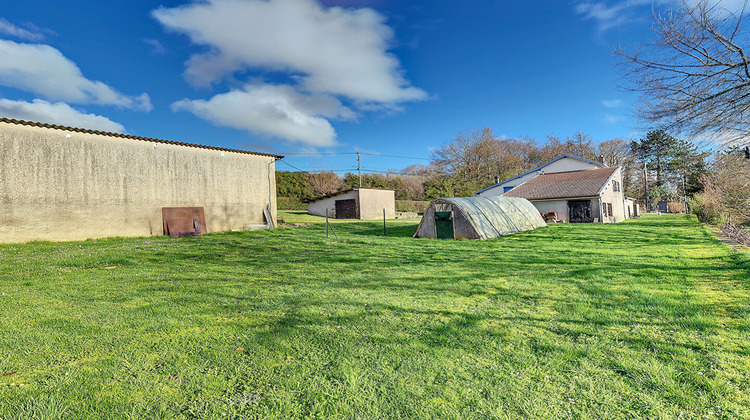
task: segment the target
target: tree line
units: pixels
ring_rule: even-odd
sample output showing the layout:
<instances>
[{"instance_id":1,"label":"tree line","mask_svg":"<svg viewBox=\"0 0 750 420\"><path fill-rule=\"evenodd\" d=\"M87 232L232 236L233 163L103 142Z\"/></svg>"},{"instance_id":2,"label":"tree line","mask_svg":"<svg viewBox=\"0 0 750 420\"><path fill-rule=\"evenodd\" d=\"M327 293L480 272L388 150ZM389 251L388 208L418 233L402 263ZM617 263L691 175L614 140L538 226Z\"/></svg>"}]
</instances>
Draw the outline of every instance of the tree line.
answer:
<instances>
[{"instance_id":1,"label":"tree line","mask_svg":"<svg viewBox=\"0 0 750 420\"><path fill-rule=\"evenodd\" d=\"M690 142L678 139L661 130L650 131L644 139L635 141L619 138L607 140L597 143L588 135L580 131L564 139L551 135L541 144L532 138L510 139L498 137L491 128L461 132L434 151L428 165L416 164L384 174L362 174L361 185L365 188L393 189L397 200L429 201L439 197L473 196L476 191L531 170L564 154L599 162L606 166L621 166L623 170L623 181L626 195L645 201L648 186L651 200L681 200L684 195L691 196L701 189L700 177L706 172L706 153L702 153ZM347 173L342 176L330 171L313 171L309 172L277 172L277 196L306 199L360 186L358 174Z\"/></svg>"}]
</instances>

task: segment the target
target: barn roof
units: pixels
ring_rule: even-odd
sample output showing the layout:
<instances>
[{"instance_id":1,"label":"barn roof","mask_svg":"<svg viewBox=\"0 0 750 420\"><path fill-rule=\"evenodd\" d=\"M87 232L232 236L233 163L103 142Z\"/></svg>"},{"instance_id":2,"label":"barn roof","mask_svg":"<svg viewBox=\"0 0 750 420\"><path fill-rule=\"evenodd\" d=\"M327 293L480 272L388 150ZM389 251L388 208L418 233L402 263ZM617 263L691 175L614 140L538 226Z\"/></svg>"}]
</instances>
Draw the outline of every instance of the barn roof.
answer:
<instances>
[{"instance_id":1,"label":"barn roof","mask_svg":"<svg viewBox=\"0 0 750 420\"><path fill-rule=\"evenodd\" d=\"M360 189L358 188L349 188L349 189L338 191L320 196L314 197L315 198L305 199L301 201L303 202L309 203L313 202L343 194L348 193L352 191L357 191Z\"/></svg>"},{"instance_id":2,"label":"barn roof","mask_svg":"<svg viewBox=\"0 0 750 420\"><path fill-rule=\"evenodd\" d=\"M137 136L119 133L115 133L88 129L27 121L0 117L0 122L37 127L61 130L65 131L99 135L111 137L124 138L143 141L176 145L190 147L214 150L253 155L272 157L278 160L285 156L243 150L226 148L203 145L153 138Z\"/></svg>"},{"instance_id":3,"label":"barn roof","mask_svg":"<svg viewBox=\"0 0 750 420\"><path fill-rule=\"evenodd\" d=\"M598 196L606 184L620 167L606 168L587 170L553 173L539 175L507 192L502 196L511 197L519 197L531 200L590 197Z\"/></svg>"},{"instance_id":4,"label":"barn roof","mask_svg":"<svg viewBox=\"0 0 750 420\"><path fill-rule=\"evenodd\" d=\"M391 189L369 188L363 188L355 187L344 190L338 191L309 199L302 200L302 202L309 203L329 198L343 194L353 191L366 190L371 190L392 191L396 191Z\"/></svg>"}]
</instances>

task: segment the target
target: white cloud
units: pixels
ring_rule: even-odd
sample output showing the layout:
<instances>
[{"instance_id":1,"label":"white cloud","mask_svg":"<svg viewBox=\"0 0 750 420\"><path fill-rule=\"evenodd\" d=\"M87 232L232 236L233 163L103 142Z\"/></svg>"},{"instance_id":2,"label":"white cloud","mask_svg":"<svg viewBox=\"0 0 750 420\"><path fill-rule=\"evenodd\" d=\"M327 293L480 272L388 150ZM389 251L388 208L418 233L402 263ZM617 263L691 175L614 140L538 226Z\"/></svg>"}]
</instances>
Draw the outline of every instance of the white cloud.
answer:
<instances>
[{"instance_id":1,"label":"white cloud","mask_svg":"<svg viewBox=\"0 0 750 420\"><path fill-rule=\"evenodd\" d=\"M217 125L246 130L253 133L261 133L317 147L328 147L336 145L336 135L334 129L326 118L336 118L349 119L354 117L353 112L334 97L322 94L309 95L301 94L292 87L266 84L247 85L241 90L233 90L227 93L219 94L208 100L192 100L184 99L173 104L172 109L176 111L188 111Z\"/></svg>"},{"instance_id":2,"label":"white cloud","mask_svg":"<svg viewBox=\"0 0 750 420\"><path fill-rule=\"evenodd\" d=\"M394 102L424 99L427 93L410 85L403 77L397 58L387 52L394 33L385 23L385 18L372 9L325 8L313 0L271 0L267 1L209 0L171 9L161 8L153 12L154 17L170 30L187 34L194 43L211 47L208 52L192 56L185 74L196 84L210 84L235 71L257 68L285 71L297 75L302 86L312 92L336 94L361 101Z\"/></svg>"},{"instance_id":3,"label":"white cloud","mask_svg":"<svg viewBox=\"0 0 750 420\"><path fill-rule=\"evenodd\" d=\"M125 130L124 126L105 117L93 114L87 114L79 111L62 102L52 103L40 99L36 99L31 102L9 100L7 99L0 99L0 115L9 118L61 125L112 132L123 133Z\"/></svg>"},{"instance_id":4,"label":"white cloud","mask_svg":"<svg viewBox=\"0 0 750 420\"><path fill-rule=\"evenodd\" d=\"M622 101L618 99L615 99L611 100L603 100L602 103L605 107L610 108L616 108L620 106L622 102Z\"/></svg>"},{"instance_id":5,"label":"white cloud","mask_svg":"<svg viewBox=\"0 0 750 420\"><path fill-rule=\"evenodd\" d=\"M118 92L103 82L90 80L85 78L78 67L58 50L48 45L18 43L7 40L0 40L0 85L8 86L37 94L49 100L61 100L72 103L87 104L112 105L124 108L147 111L151 111L152 107L149 96L145 93L138 96L129 96Z\"/></svg>"},{"instance_id":6,"label":"white cloud","mask_svg":"<svg viewBox=\"0 0 750 420\"><path fill-rule=\"evenodd\" d=\"M185 77L197 86L207 86L232 77L278 77L280 73L290 81L287 85L253 85L242 90L234 90L203 101L182 100L175 105L175 109L186 109L196 113L199 108L211 113L209 119L215 124L262 132L296 142L319 145L335 145L335 133L328 119L336 118L320 106L322 102L335 101L334 114L340 117L353 117L353 110L343 108L339 100L345 100L360 112L377 110L400 111L404 102L427 99L426 92L411 85L405 78L399 60L389 52L394 36L384 17L372 9L358 8L325 7L313 0L206 0L175 8L158 8L152 15L169 30L187 35L193 43L207 48L203 53L192 55L186 64ZM206 109L219 110L227 100L242 102L256 116L270 118L270 122L236 118L224 118Z\"/></svg>"},{"instance_id":7,"label":"white cloud","mask_svg":"<svg viewBox=\"0 0 750 420\"><path fill-rule=\"evenodd\" d=\"M617 124L624 121L626 119L625 117L621 115L617 115L605 114L603 121L606 124Z\"/></svg>"},{"instance_id":8,"label":"white cloud","mask_svg":"<svg viewBox=\"0 0 750 420\"><path fill-rule=\"evenodd\" d=\"M33 41L38 41L44 38L42 34L37 31L31 31L17 26L7 21L6 19L0 18L0 34L5 34L16 38Z\"/></svg>"},{"instance_id":9,"label":"white cloud","mask_svg":"<svg viewBox=\"0 0 750 420\"><path fill-rule=\"evenodd\" d=\"M166 53L166 49L165 48L158 40L154 39L143 39L143 42L151 46L152 47L151 54L158 55L162 55Z\"/></svg>"},{"instance_id":10,"label":"white cloud","mask_svg":"<svg viewBox=\"0 0 750 420\"><path fill-rule=\"evenodd\" d=\"M596 23L600 32L619 26L631 21L633 18L629 12L634 8L641 6L653 4L651 0L623 0L625 1L603 2L582 2L577 4L575 9L577 13L583 15L585 19L593 19Z\"/></svg>"},{"instance_id":11,"label":"white cloud","mask_svg":"<svg viewBox=\"0 0 750 420\"><path fill-rule=\"evenodd\" d=\"M649 17L661 7L673 9L683 6L682 0L615 0L594 2L584 1L576 4L575 11L586 19L590 19L595 21L600 32L646 17ZM711 4L717 5L716 11L723 14L741 10L746 0L713 0ZM700 0L686 0L687 6L695 6Z\"/></svg>"}]
</instances>

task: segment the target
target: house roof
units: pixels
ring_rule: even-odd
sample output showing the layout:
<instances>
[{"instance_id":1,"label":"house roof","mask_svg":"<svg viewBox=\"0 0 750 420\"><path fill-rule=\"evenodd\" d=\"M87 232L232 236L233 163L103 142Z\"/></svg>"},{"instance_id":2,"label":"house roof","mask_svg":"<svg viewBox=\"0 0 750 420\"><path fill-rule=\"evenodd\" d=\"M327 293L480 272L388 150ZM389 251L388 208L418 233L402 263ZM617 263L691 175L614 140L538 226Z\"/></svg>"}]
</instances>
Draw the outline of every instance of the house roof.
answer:
<instances>
[{"instance_id":1,"label":"house roof","mask_svg":"<svg viewBox=\"0 0 750 420\"><path fill-rule=\"evenodd\" d=\"M550 165L564 158L569 158L577 160L588 163L594 164L598 166L602 166L602 163L591 160L578 157L573 155L563 154L552 160L538 167L523 173L516 176L502 181L475 192L474 194L480 194L480 193L498 186L529 174L542 169L545 167Z\"/></svg>"},{"instance_id":2,"label":"house roof","mask_svg":"<svg viewBox=\"0 0 750 420\"><path fill-rule=\"evenodd\" d=\"M53 129L72 132L76 132L106 136L144 141L155 143L162 143L190 147L231 152L245 154L272 157L278 160L285 156L256 152L226 148L209 146L190 143L181 142L145 137L87 129L43 123L34 122L0 117L0 122L11 124L23 125L37 127Z\"/></svg>"},{"instance_id":3,"label":"house roof","mask_svg":"<svg viewBox=\"0 0 750 420\"><path fill-rule=\"evenodd\" d=\"M529 200L535 200L565 198L597 197L615 173L620 167L605 168L545 174L539 175L503 194L504 196L525 198Z\"/></svg>"},{"instance_id":4,"label":"house roof","mask_svg":"<svg viewBox=\"0 0 750 420\"><path fill-rule=\"evenodd\" d=\"M366 190L374 190L391 191L395 191L395 190L375 188L364 188L354 187L356 188L345 189L347 190L338 191L321 196L309 199L302 200L302 202L308 203L313 202L343 194L353 191Z\"/></svg>"}]
</instances>

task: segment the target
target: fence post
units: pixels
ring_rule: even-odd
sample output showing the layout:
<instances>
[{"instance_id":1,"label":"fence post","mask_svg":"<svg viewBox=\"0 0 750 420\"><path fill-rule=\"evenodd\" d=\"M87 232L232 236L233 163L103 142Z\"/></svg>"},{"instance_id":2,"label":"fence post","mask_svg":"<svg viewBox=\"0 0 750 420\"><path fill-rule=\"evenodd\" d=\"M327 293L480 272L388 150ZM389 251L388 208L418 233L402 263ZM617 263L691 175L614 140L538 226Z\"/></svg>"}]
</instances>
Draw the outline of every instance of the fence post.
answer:
<instances>
[{"instance_id":1,"label":"fence post","mask_svg":"<svg viewBox=\"0 0 750 420\"><path fill-rule=\"evenodd\" d=\"M386 235L386 211L384 207L383 209L383 233L385 237Z\"/></svg>"}]
</instances>

